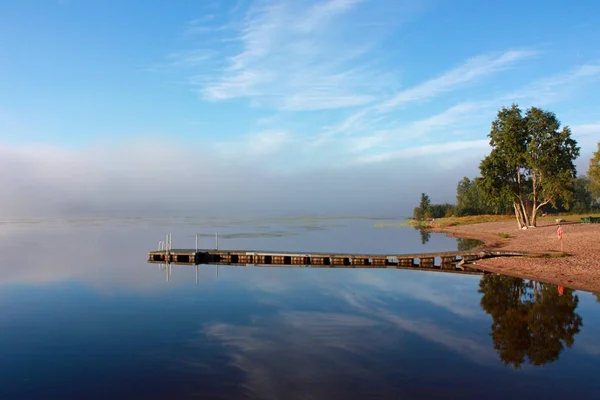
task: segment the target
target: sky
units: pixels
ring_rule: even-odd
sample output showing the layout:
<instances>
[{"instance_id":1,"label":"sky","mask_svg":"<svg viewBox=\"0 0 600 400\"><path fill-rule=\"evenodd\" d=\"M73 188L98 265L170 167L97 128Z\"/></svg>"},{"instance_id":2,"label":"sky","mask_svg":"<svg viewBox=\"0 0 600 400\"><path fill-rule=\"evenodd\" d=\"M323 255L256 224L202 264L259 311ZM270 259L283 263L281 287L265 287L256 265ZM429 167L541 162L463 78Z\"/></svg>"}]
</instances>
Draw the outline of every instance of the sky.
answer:
<instances>
[{"instance_id":1,"label":"sky","mask_svg":"<svg viewBox=\"0 0 600 400\"><path fill-rule=\"evenodd\" d=\"M232 1L0 0L0 217L63 215L227 214L294 213L410 214L422 191L428 193L434 202L454 202L456 185L463 176L477 177L479 161L490 151L487 134L499 108L515 103L524 110L533 105L555 112L562 124L570 127L582 150L576 163L580 174L585 172L600 135L600 29L597 23L600 5L593 1L509 1L501 2L425 0L246 0Z\"/></svg>"}]
</instances>

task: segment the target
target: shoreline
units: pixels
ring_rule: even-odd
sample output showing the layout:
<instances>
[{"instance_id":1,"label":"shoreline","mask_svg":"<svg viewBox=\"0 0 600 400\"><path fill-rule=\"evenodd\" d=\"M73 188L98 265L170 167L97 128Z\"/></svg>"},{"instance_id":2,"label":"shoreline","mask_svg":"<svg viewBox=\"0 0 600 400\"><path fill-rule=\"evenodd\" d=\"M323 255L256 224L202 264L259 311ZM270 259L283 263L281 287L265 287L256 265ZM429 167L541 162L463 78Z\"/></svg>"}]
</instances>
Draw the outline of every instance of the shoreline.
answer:
<instances>
[{"instance_id":1,"label":"shoreline","mask_svg":"<svg viewBox=\"0 0 600 400\"><path fill-rule=\"evenodd\" d=\"M600 293L600 224L584 224L573 222L562 223L564 252L569 255L565 257L549 258L508 257L479 260L472 264L478 269L531 280L551 283L573 289ZM427 230L431 232L445 233L451 237L481 240L484 244L474 249L496 249L520 251L535 251L560 254L560 244L556 231L558 224L554 222L542 221L538 223L538 227L525 230L519 230L515 221L503 221L501 222L486 222L474 224L439 227L430 225Z\"/></svg>"}]
</instances>

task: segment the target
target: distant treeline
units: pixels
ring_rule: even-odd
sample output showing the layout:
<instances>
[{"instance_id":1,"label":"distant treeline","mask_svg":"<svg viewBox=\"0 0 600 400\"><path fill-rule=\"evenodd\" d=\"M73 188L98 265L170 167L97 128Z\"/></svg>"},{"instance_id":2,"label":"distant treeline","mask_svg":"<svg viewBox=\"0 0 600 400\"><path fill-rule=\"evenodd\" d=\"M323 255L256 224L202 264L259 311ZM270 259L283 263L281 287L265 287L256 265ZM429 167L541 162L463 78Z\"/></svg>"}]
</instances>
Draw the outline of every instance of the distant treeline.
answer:
<instances>
[{"instance_id":1,"label":"distant treeline","mask_svg":"<svg viewBox=\"0 0 600 400\"><path fill-rule=\"evenodd\" d=\"M456 195L456 204L431 204L430 198L426 193L422 193L419 206L415 207L413 213L413 218L417 220L480 215L510 215L514 213L511 197L507 195L500 197L490 196L482 184L482 178L478 177L472 180L465 176L457 184ZM586 176L580 176L573 179L573 185L574 193L570 204L565 204L561 201L557 202L556 206L546 205L540 209L540 213L559 213L570 212L579 214L600 212L600 204L594 196L592 181Z\"/></svg>"}]
</instances>

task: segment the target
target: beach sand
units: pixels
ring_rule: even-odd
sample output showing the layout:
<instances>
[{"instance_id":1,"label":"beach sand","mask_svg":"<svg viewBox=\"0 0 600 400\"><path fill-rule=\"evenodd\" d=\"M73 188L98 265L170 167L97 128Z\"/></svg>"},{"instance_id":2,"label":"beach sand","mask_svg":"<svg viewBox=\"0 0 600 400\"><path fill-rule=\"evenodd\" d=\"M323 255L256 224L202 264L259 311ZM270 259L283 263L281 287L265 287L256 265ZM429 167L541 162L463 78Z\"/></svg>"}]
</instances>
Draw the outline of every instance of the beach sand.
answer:
<instances>
[{"instance_id":1,"label":"beach sand","mask_svg":"<svg viewBox=\"0 0 600 400\"><path fill-rule=\"evenodd\" d=\"M485 270L528 279L547 282L571 288L595 292L600 292L600 224L562 223L564 252L568 253L569 257L547 258L503 257L480 260L476 262L475 267ZM464 225L442 228L435 228L431 231L444 232L456 237L479 239L486 244L480 248L536 252L549 252L560 253L561 246L557 234L557 222L538 222L538 227L525 230L519 230L516 221L505 221ZM509 234L509 239L500 237L500 233Z\"/></svg>"}]
</instances>

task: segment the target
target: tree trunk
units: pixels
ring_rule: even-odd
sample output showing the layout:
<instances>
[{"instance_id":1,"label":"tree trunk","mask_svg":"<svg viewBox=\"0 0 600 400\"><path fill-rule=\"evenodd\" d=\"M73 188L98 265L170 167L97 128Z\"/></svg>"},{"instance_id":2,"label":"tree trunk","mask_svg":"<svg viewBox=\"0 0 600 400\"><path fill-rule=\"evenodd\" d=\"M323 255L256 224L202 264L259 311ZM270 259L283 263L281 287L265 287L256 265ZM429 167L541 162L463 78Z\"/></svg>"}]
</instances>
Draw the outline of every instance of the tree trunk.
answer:
<instances>
[{"instance_id":1,"label":"tree trunk","mask_svg":"<svg viewBox=\"0 0 600 400\"><path fill-rule=\"evenodd\" d=\"M529 227L529 225L528 214L525 206L523 202L523 198L521 182L521 175L520 170L521 169L517 168L517 172L518 192L518 197L520 205L520 213L525 227Z\"/></svg>"},{"instance_id":2,"label":"tree trunk","mask_svg":"<svg viewBox=\"0 0 600 400\"><path fill-rule=\"evenodd\" d=\"M535 226L536 226L537 217L537 213L541 207L549 203L551 201L550 199L544 201L538 205L537 206L534 204L532 215L532 225Z\"/></svg>"},{"instance_id":3,"label":"tree trunk","mask_svg":"<svg viewBox=\"0 0 600 400\"><path fill-rule=\"evenodd\" d=\"M524 223L527 228L528 226L529 228L530 224L526 207L522 199L520 197L520 202L521 210L523 218Z\"/></svg>"},{"instance_id":4,"label":"tree trunk","mask_svg":"<svg viewBox=\"0 0 600 400\"><path fill-rule=\"evenodd\" d=\"M534 172L532 179L533 177L533 196L532 209L532 213L530 223L531 221L531 226L535 227L536 225L537 203L537 187L538 179L537 181L537 176Z\"/></svg>"},{"instance_id":5,"label":"tree trunk","mask_svg":"<svg viewBox=\"0 0 600 400\"><path fill-rule=\"evenodd\" d=\"M536 227L537 221L537 211L540 209L534 205L536 204L534 202L532 213L530 223L531 221L531 226Z\"/></svg>"},{"instance_id":6,"label":"tree trunk","mask_svg":"<svg viewBox=\"0 0 600 400\"><path fill-rule=\"evenodd\" d=\"M520 230L522 229L523 225L520 212L519 213L519 208L516 202L513 202L513 206L515 211L515 214L519 229Z\"/></svg>"}]
</instances>

